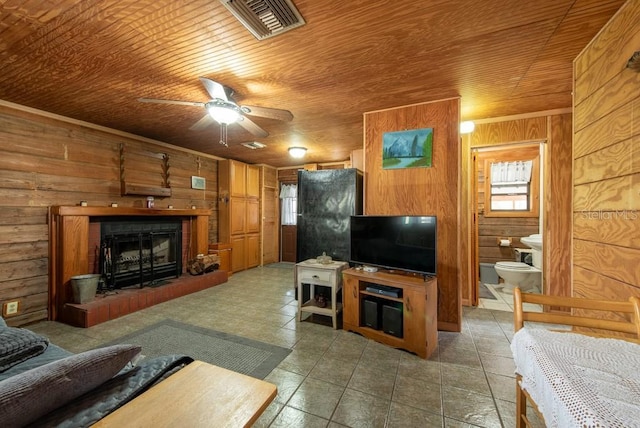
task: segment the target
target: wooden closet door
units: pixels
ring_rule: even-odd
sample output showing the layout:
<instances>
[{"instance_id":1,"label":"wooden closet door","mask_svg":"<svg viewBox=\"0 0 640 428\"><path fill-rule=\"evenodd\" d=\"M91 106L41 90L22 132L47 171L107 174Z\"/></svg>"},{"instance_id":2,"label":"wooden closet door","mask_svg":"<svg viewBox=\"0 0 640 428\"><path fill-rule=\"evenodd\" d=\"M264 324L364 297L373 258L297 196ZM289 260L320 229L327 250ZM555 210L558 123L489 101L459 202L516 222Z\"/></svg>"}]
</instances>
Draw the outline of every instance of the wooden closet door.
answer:
<instances>
[{"instance_id":1,"label":"wooden closet door","mask_svg":"<svg viewBox=\"0 0 640 428\"><path fill-rule=\"evenodd\" d=\"M246 220L245 229L246 233L260 233L260 207L259 200L253 199L247 199L245 205Z\"/></svg>"},{"instance_id":2,"label":"wooden closet door","mask_svg":"<svg viewBox=\"0 0 640 428\"><path fill-rule=\"evenodd\" d=\"M239 198L232 197L230 200L230 231L231 235L244 234L246 230L246 200L243 198Z\"/></svg>"}]
</instances>

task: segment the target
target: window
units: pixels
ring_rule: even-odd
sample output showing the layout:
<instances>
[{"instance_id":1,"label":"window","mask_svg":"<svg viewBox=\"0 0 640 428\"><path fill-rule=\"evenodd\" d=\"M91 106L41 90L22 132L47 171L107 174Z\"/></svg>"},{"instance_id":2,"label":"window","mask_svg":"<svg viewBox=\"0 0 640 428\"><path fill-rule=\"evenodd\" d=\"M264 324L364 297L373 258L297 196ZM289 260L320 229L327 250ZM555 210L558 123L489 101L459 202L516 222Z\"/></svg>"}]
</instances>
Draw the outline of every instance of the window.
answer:
<instances>
[{"instance_id":1,"label":"window","mask_svg":"<svg viewBox=\"0 0 640 428\"><path fill-rule=\"evenodd\" d=\"M297 184L282 184L280 189L281 209L281 225L297 225Z\"/></svg>"},{"instance_id":2,"label":"window","mask_svg":"<svg viewBox=\"0 0 640 428\"><path fill-rule=\"evenodd\" d=\"M529 182L525 184L501 184L491 185L490 202L490 209L493 211L528 211L530 208L530 187Z\"/></svg>"},{"instance_id":3,"label":"window","mask_svg":"<svg viewBox=\"0 0 640 428\"><path fill-rule=\"evenodd\" d=\"M500 162L492 162L490 165L490 189L489 198L491 211L529 211L531 198L530 192L531 188L530 184L531 180L533 161L529 160L526 161Z\"/></svg>"},{"instance_id":4,"label":"window","mask_svg":"<svg viewBox=\"0 0 640 428\"><path fill-rule=\"evenodd\" d=\"M484 166L485 176L484 187L485 191L484 216L489 217L537 217L539 213L539 156L537 147L519 149L507 152L496 153L485 158Z\"/></svg>"}]
</instances>

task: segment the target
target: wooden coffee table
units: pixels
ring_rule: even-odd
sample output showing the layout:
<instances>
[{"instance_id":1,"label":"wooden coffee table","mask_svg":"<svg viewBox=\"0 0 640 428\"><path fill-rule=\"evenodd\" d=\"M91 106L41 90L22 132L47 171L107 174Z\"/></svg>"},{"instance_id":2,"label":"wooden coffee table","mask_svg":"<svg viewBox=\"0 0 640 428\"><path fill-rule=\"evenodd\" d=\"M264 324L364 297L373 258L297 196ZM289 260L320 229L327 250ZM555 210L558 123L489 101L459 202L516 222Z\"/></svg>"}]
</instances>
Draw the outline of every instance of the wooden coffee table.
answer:
<instances>
[{"instance_id":1,"label":"wooden coffee table","mask_svg":"<svg viewBox=\"0 0 640 428\"><path fill-rule=\"evenodd\" d=\"M275 397L277 392L276 385L200 361L195 361L142 394L92 426L97 427L175 427L179 426L190 427L246 427L252 425Z\"/></svg>"}]
</instances>

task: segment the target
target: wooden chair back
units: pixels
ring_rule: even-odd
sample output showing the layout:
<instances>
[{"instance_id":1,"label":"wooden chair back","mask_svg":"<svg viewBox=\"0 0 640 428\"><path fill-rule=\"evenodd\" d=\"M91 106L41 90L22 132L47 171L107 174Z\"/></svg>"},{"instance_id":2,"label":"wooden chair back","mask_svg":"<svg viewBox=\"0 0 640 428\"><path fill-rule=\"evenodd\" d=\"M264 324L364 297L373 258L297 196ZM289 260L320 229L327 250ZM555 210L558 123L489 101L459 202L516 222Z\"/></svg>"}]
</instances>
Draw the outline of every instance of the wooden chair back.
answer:
<instances>
[{"instance_id":1,"label":"wooden chair back","mask_svg":"<svg viewBox=\"0 0 640 428\"><path fill-rule=\"evenodd\" d=\"M570 297L548 296L521 292L518 287L514 291L514 328L516 332L524 326L525 321L579 327L590 329L621 333L634 336L632 340L640 340L640 298L633 296L626 302ZM525 310L524 303L539 304L572 309L571 313L544 313ZM620 320L598 317L598 314L603 312L620 314ZM573 309L581 309L595 312L591 315L577 315L573 313ZM580 333L596 336L604 336L602 334L580 331Z\"/></svg>"}]
</instances>

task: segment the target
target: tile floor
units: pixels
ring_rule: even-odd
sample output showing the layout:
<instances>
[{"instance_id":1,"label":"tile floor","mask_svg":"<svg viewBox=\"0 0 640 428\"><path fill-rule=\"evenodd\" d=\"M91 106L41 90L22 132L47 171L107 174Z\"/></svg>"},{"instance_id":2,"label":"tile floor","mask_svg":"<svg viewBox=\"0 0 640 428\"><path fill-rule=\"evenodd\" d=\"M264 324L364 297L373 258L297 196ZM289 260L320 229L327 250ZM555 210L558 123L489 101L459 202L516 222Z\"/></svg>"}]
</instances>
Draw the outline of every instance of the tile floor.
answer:
<instances>
[{"instance_id":1,"label":"tile floor","mask_svg":"<svg viewBox=\"0 0 640 428\"><path fill-rule=\"evenodd\" d=\"M86 329L46 321L33 324L29 328L48 337L55 343L73 352L78 352L93 348L164 319L171 319L292 348L292 353L265 379L278 385L278 396L256 423L260 427L513 427L515 410L514 366L509 346L512 335L512 313L480 308L464 308L462 333L439 332L439 346L430 360L423 360L405 351L397 350L342 330L335 330L319 321L320 316L301 322L296 321L297 303L294 299L293 269L261 267L234 274L227 283L165 303ZM538 420L535 426L544 426Z\"/></svg>"},{"instance_id":2,"label":"tile floor","mask_svg":"<svg viewBox=\"0 0 640 428\"><path fill-rule=\"evenodd\" d=\"M513 292L509 293L503 292L502 284L493 284L485 283L485 285L496 298L496 300L480 298L478 302L478 308L488 309L493 310L513 312ZM526 303L524 305L525 309L532 311L542 311L542 305L538 305ZM529 292L534 292L530 290Z\"/></svg>"}]
</instances>

